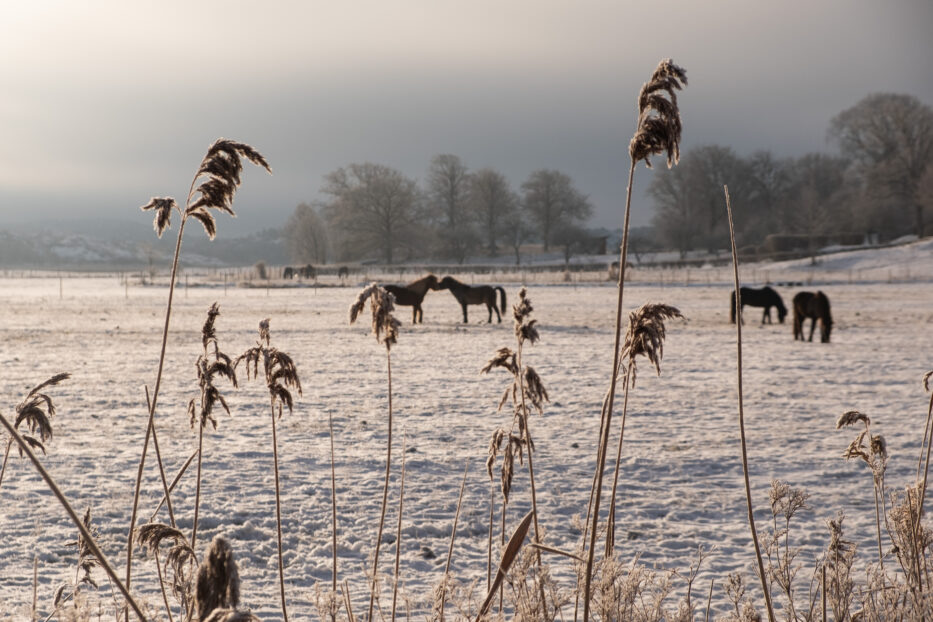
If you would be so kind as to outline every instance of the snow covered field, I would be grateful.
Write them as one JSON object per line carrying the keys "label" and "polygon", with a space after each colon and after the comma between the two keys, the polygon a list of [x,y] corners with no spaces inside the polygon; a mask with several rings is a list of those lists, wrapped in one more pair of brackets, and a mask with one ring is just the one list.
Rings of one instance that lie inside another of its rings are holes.
{"label": "snow covered field", "polygon": [[[384,472],[387,400],[385,351],[368,332],[368,318],[349,326],[346,313],[361,284],[345,288],[259,289],[195,287],[177,292],[156,425],[167,470],[173,476],[198,444],[185,410],[198,391],[194,363],[201,349],[200,330],[211,302],[221,306],[216,326],[221,349],[233,357],[255,344],[259,320],[271,318],[272,344],[293,356],[304,393],[279,427],[288,612],[296,619],[314,618],[314,584],[330,587],[330,470],[328,416],[333,416],[336,452],[340,576],[350,582],[357,614],[367,598],[366,566],[373,550]],[[839,457],[855,434],[833,429],[840,413],[855,408],[871,416],[873,429],[886,437],[891,460],[886,481],[895,490],[913,480],[928,403],[919,380],[933,365],[933,285],[929,283],[852,282],[846,277],[863,258],[849,258],[834,278],[817,275],[811,286],[776,286],[788,307],[795,291],[820,288],[830,297],[835,321],[831,344],[793,342],[790,323],[760,326],[760,310],[747,307],[743,349],[746,426],[759,530],[771,519],[766,494],[772,477],[809,491],[811,504],[791,531],[808,568],[826,543],[825,521],[843,509],[849,538],[859,542],[862,563],[873,559],[874,510],[870,474],[865,465]],[[698,546],[712,548],[696,585],[704,596],[712,578],[720,585],[730,571],[751,572],[754,556],[748,533],[737,428],[735,328],[728,321],[730,285],[694,271],[692,285],[633,284],[625,289],[627,310],[649,301],[676,305],[688,320],[670,322],[659,379],[644,360],[630,400],[619,495],[619,551],[627,558],[639,553],[647,564],[687,570]],[[103,549],[122,577],[133,489],[146,421],[145,386],[155,381],[167,288],[129,287],[111,277],[1,279],[0,406],[8,417],[30,388],[61,371],[71,372],[71,380],[49,390],[58,409],[45,463],[79,513],[90,507]],[[401,590],[420,611],[429,607],[430,590],[442,574],[463,469],[469,470],[453,563],[455,578],[485,578],[489,482],[484,466],[490,434],[510,419],[495,408],[508,379],[503,371],[480,377],[479,370],[498,347],[515,345],[509,312],[501,325],[480,323],[486,312],[471,306],[469,326],[460,323],[460,309],[451,295],[442,291],[427,294],[423,325],[412,326],[407,306],[396,313],[404,324],[392,357],[395,421],[393,474],[381,571],[391,574],[401,449],[406,448],[405,508],[403,515]],[[609,381],[616,288],[606,284],[528,286],[542,341],[525,350],[525,363],[536,367],[551,397],[544,415],[532,418],[540,519],[550,545],[574,550],[581,536],[572,519],[585,513],[594,464],[600,405]],[[224,390],[233,415],[222,413],[206,440],[198,555],[216,533],[226,536],[236,552],[244,605],[263,618],[279,618],[270,415],[264,385],[241,376],[239,390]],[[38,610],[48,615],[56,587],[74,578],[76,530],[33,468],[13,450],[0,492],[0,620],[28,617],[32,599],[34,558],[38,556]],[[156,612],[161,604],[153,563],[139,552],[134,563],[134,588]],[[179,525],[190,530],[194,492],[193,471],[185,476],[173,498]],[[530,505],[526,470],[517,471],[510,512],[511,528]],[[162,495],[156,470],[149,459],[140,516],[147,518]],[[930,246],[919,245],[906,260],[914,274],[933,275]],[[569,565],[563,558],[549,559],[568,590]],[[781,283],[782,270],[800,272],[802,264],[769,267],[769,279]],[[110,593],[104,573],[97,572],[102,596]],[[517,300],[518,285],[508,284],[509,306]],[[721,611],[725,596],[717,587],[713,599]]]}

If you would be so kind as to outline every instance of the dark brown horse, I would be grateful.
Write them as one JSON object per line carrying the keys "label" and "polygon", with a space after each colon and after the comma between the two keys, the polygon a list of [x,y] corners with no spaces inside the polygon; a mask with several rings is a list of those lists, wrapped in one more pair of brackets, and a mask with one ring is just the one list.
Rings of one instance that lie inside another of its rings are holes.
{"label": "dark brown horse", "polygon": [[[763,307],[762,325],[767,320],[770,325],[772,322],[770,310],[772,306],[776,307],[779,321],[782,325],[787,314],[787,310],[779,294],[769,286],[759,289],[744,287],[740,287],[740,298],[743,311],[745,306]],[[736,319],[735,291],[731,292],[731,300],[730,317],[731,323],[735,323]]]}
{"label": "dark brown horse", "polygon": [[461,305],[464,323],[468,322],[467,306],[471,304],[486,304],[489,314],[487,323],[491,323],[492,314],[494,310],[501,324],[501,316],[500,311],[496,306],[496,290],[500,293],[501,312],[506,313],[506,295],[504,289],[498,286],[469,286],[449,276],[445,276],[438,285],[436,289],[448,289]]}
{"label": "dark brown horse", "polygon": [[423,322],[423,313],[421,305],[426,294],[429,289],[434,290],[438,289],[438,280],[435,275],[431,274],[404,286],[394,285],[383,285],[384,289],[395,296],[395,305],[413,306],[412,317],[413,324]]}
{"label": "dark brown horse", "polygon": [[804,340],[803,331],[803,324],[806,317],[811,319],[810,331],[808,340],[812,342],[815,325],[819,320],[821,331],[821,343],[830,343],[830,334],[833,322],[830,310],[830,304],[826,295],[818,290],[815,294],[811,292],[800,292],[793,298],[794,318],[794,339]]}

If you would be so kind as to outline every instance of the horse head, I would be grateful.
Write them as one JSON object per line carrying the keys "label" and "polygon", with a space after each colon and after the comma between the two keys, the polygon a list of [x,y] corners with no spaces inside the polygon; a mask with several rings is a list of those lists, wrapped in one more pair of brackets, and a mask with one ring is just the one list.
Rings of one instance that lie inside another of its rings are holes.
{"label": "horse head", "polygon": [[431,289],[438,290],[451,289],[451,286],[455,284],[456,280],[449,276],[446,276],[438,282],[436,286]]}
{"label": "horse head", "polygon": [[429,289],[433,291],[440,289],[438,279],[435,274],[429,274],[425,279],[427,283]]}

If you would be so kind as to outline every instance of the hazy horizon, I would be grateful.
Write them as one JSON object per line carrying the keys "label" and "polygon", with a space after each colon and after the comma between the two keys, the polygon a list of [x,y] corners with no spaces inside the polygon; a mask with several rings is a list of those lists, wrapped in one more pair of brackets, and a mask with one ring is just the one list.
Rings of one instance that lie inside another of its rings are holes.
{"label": "hazy horizon", "polygon": [[[516,190],[533,170],[550,167],[567,173],[595,205],[592,225],[619,228],[637,91],[661,58],[669,57],[687,69],[689,82],[680,99],[684,125],[683,150],[715,142],[744,155],[763,148],[783,157],[831,149],[824,138],[831,118],[872,92],[904,92],[932,104],[933,4],[919,0],[882,5],[867,0],[763,5],[734,2],[645,4],[600,2],[420,3],[358,3],[335,6],[296,2],[165,2],[150,6],[98,0],[79,5],[52,0],[0,6],[0,75],[6,88],[0,111],[5,138],[0,147],[0,224],[131,221],[148,228],[151,217],[136,209],[152,196],[183,197],[207,145],[220,136],[250,143],[267,157],[275,174],[249,169],[234,206],[239,218],[218,223],[221,237],[282,225],[298,203],[316,201],[324,174],[353,162],[380,162],[421,181],[433,154],[455,153],[473,170],[489,166],[503,172]],[[649,224],[652,212],[643,192],[651,173],[636,175],[634,225]]]}

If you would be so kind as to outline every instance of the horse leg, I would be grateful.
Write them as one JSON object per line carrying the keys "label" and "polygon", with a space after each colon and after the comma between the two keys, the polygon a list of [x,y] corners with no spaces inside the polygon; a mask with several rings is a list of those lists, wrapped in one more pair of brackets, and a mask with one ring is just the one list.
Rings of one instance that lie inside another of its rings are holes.
{"label": "horse leg", "polygon": [[811,318],[811,325],[810,330],[809,337],[808,341],[812,343],[815,326],[817,321],[816,318]]}
{"label": "horse leg", "polygon": [[795,310],[793,322],[793,330],[794,340],[802,340],[802,320]]}
{"label": "horse leg", "polygon": [[[413,323],[417,322],[418,323],[423,323],[423,312],[420,303],[414,306],[413,311]],[[417,319],[414,319],[416,315]]]}
{"label": "horse leg", "polygon": [[463,323],[468,323],[467,303],[461,303],[462,310],[463,316]]}

